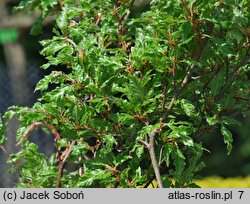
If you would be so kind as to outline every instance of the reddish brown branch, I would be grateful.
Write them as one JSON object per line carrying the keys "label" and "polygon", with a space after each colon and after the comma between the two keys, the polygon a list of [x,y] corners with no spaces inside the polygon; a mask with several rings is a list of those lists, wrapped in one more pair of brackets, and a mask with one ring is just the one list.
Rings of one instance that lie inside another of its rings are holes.
{"label": "reddish brown branch", "polygon": [[57,140],[57,141],[61,140],[61,137],[57,130],[53,125],[49,125],[48,128],[49,130],[50,128],[51,132]]}
{"label": "reddish brown branch", "polygon": [[27,138],[32,131],[39,126],[44,126],[48,128],[57,140],[60,140],[61,138],[58,132],[53,125],[48,125],[48,126],[43,124],[42,122],[36,122],[32,124],[31,124],[26,131],[25,131],[17,144],[18,145],[20,145],[23,141],[23,140]]}
{"label": "reddish brown branch", "polygon": [[59,161],[58,171],[56,183],[56,188],[60,188],[61,186],[61,178],[63,174],[64,163],[60,162]]}
{"label": "reddish brown branch", "polygon": [[34,123],[28,127],[29,128],[25,131],[17,144],[18,145],[20,145],[24,139],[26,139],[28,136],[36,127],[41,126],[44,124],[41,122],[36,122]]}
{"label": "reddish brown branch", "polygon": [[56,188],[60,188],[61,186],[61,179],[63,175],[63,172],[64,166],[69,155],[71,154],[73,146],[75,145],[75,141],[72,141],[72,142],[69,146],[65,151],[65,153],[63,157],[62,156],[57,158],[59,159],[58,171],[56,183]]}
{"label": "reddish brown branch", "polygon": [[[75,145],[75,141],[73,141],[63,153],[64,154],[60,155],[59,150],[58,148],[57,151],[57,157],[59,162],[58,169],[58,173],[56,183],[56,188],[59,188],[61,185],[61,180],[63,173],[64,166],[66,162],[67,158],[68,158],[72,151],[73,146]],[[60,135],[56,129],[53,125],[45,125],[41,122],[36,122],[32,124],[28,127],[28,128],[24,133],[21,138],[17,144],[17,145],[21,144],[23,140],[27,138],[30,133],[37,127],[40,126],[44,126],[48,129],[50,130],[53,135],[57,140],[57,141],[61,140],[61,136]]]}

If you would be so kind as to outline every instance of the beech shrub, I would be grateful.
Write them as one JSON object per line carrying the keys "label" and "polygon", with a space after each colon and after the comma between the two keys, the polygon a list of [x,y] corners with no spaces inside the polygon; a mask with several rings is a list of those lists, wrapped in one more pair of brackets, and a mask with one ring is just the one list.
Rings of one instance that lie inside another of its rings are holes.
{"label": "beech shrub", "polygon": [[[16,115],[20,124],[17,133],[17,145],[21,146],[20,151],[11,155],[8,160],[13,166],[12,171],[17,171],[20,178],[18,187],[120,187],[124,188],[145,187],[157,182],[157,187],[198,187],[193,181],[201,168],[205,166],[201,156],[205,150],[202,138],[219,131],[224,140],[228,153],[232,150],[233,138],[230,128],[241,123],[233,117],[238,114],[245,115],[249,110],[249,72],[250,4],[248,0],[152,0],[147,11],[133,17],[130,12],[135,8],[134,0],[24,0],[15,8],[31,12],[40,8],[41,15],[32,28],[31,32],[36,35],[42,31],[42,22],[50,14],[56,15],[52,38],[41,41],[43,48],[41,52],[48,62],[40,67],[54,69],[49,75],[45,76],[37,83],[35,91],[41,92],[41,96],[32,107],[11,106],[5,114],[1,123],[1,145],[3,146],[6,139],[4,135],[9,120]],[[48,157],[38,151],[38,146],[28,140],[35,128],[40,128],[54,137],[54,153]],[[65,67],[65,72],[61,71],[60,67]]]}

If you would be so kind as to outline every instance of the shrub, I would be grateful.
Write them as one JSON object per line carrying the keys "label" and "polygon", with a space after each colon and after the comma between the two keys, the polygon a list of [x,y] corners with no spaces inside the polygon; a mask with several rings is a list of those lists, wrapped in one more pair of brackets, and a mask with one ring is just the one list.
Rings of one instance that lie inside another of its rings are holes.
{"label": "shrub", "polygon": [[[41,67],[46,70],[49,66],[55,70],[38,82],[34,91],[40,91],[42,96],[31,108],[12,106],[3,118],[10,119],[16,114],[20,123],[17,133],[18,142],[22,147],[19,152],[10,156],[9,160],[20,175],[19,187],[125,187],[148,186],[155,178],[159,187],[194,187],[193,179],[204,165],[201,158],[204,148],[201,140],[208,133],[220,130],[229,154],[232,149],[233,136],[228,128],[240,123],[231,116],[249,111],[249,81],[247,75],[249,68],[249,1],[245,0],[206,1],[202,0],[152,0],[149,10],[134,18],[129,15],[135,1],[123,0],[73,0],[25,0],[17,8],[32,11],[38,8],[42,10],[41,16],[33,27],[32,33],[40,33],[42,20],[52,12],[57,15],[52,38],[42,41],[43,49],[41,53],[49,62]],[[55,137],[55,153],[48,158],[38,151],[38,147],[26,139],[38,126]],[[57,70],[60,65],[68,69],[67,73]],[[65,167],[66,163],[72,165],[71,171]],[[6,129],[7,122],[1,126]]]}

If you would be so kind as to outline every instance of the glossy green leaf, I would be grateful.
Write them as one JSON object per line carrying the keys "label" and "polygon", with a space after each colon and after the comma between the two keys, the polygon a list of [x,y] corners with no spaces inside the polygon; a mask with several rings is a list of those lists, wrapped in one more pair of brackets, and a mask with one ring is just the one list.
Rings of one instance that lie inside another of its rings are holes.
{"label": "glossy green leaf", "polygon": [[68,10],[68,8],[67,3],[63,8],[63,9],[56,21],[58,26],[61,30],[63,33],[64,34],[66,34],[68,22],[67,16]]}
{"label": "glossy green leaf", "polygon": [[174,175],[177,180],[180,180],[185,167],[185,157],[179,148],[177,147],[178,148],[174,149],[172,156],[174,160],[175,170]]}
{"label": "glossy green leaf", "polygon": [[232,125],[241,126],[241,122],[235,119],[227,117],[228,116],[224,116],[221,118],[221,122],[226,125]]}
{"label": "glossy green leaf", "polygon": [[221,127],[221,134],[223,135],[225,144],[227,145],[227,149],[229,155],[230,154],[232,150],[233,137],[231,132],[223,125]]}
{"label": "glossy green leaf", "polygon": [[30,32],[32,36],[33,35],[38,35],[42,33],[43,32],[42,25],[43,18],[41,17],[39,17],[36,21],[32,27]]}
{"label": "glossy green leaf", "polygon": [[0,116],[0,146],[3,146],[6,140],[7,140],[4,135],[6,130],[7,130],[7,128],[5,124],[3,124],[3,122],[1,118],[1,114]]}
{"label": "glossy green leaf", "polygon": [[187,116],[192,117],[196,116],[197,114],[195,108],[195,106],[189,101],[185,99],[183,99],[182,98],[181,103],[182,108]]}

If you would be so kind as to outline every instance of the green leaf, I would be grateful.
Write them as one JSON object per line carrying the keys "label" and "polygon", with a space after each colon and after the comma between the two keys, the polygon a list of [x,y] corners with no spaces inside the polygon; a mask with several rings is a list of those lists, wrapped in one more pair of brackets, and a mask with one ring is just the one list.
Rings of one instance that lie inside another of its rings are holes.
{"label": "green leaf", "polygon": [[32,35],[38,35],[42,33],[43,31],[42,27],[42,23],[44,19],[43,20],[42,16],[38,18],[32,27],[30,33]]}
{"label": "green leaf", "polygon": [[218,122],[217,116],[215,115],[213,116],[209,117],[211,116],[206,116],[206,119],[209,125],[212,125],[210,126],[217,124]]}
{"label": "green leaf", "polygon": [[241,122],[232,118],[226,117],[228,116],[222,116],[221,121],[222,124],[228,125],[232,125],[241,126]]}
{"label": "green leaf", "polygon": [[186,22],[184,23],[183,23],[181,27],[183,34],[183,39],[184,41],[187,40],[190,36],[192,30],[192,26],[191,22]]}
{"label": "green leaf", "polygon": [[29,7],[28,6],[38,0],[24,0],[20,2],[19,5],[15,7],[15,11],[16,10],[24,9],[25,7]]}
{"label": "green leaf", "polygon": [[122,113],[121,114],[117,114],[119,124],[120,123],[125,123],[125,122],[130,120],[133,119],[133,116],[129,115],[131,114]]}
{"label": "green leaf", "polygon": [[104,143],[105,141],[105,146],[107,151],[112,151],[114,145],[118,144],[117,143],[115,139],[112,135],[104,134],[103,137]]}
{"label": "green leaf", "polygon": [[139,167],[136,169],[136,173],[135,176],[132,181],[132,183],[134,183],[138,185],[139,184],[145,182],[145,175],[144,177],[141,169],[141,167]]}
{"label": "green leaf", "polygon": [[76,155],[77,156],[86,154],[89,149],[86,144],[82,143],[77,143],[79,144],[74,145],[72,149],[72,155]]}
{"label": "green leaf", "polygon": [[7,129],[6,125],[4,124],[3,123],[1,115],[0,116],[0,146],[3,146],[7,139],[6,139],[4,135]]}
{"label": "green leaf", "polygon": [[[66,40],[63,40],[55,38],[56,39],[54,39],[50,41],[44,41],[44,43],[43,43],[45,47],[44,48],[41,52],[42,55],[46,55],[47,56],[51,55],[55,55],[56,53],[64,48],[67,48],[65,47],[69,46]],[[42,40],[41,44],[43,42]]]}
{"label": "green leaf", "polygon": [[64,82],[65,78],[65,77],[62,72],[56,71],[52,71],[52,73],[51,74],[46,76],[37,83],[36,87],[34,92],[38,90],[43,91],[48,89],[49,85],[49,83],[53,84],[52,83],[56,84]]}
{"label": "green leaf", "polygon": [[121,185],[124,187],[128,187],[127,181],[128,181],[130,175],[129,174],[129,173],[131,169],[129,166],[128,168],[124,169],[121,173],[120,175],[121,179]]}
{"label": "green leaf", "polygon": [[34,92],[39,91],[37,90],[43,91],[48,89],[49,84],[52,80],[51,81],[52,77],[50,75],[48,76],[46,76],[38,82],[35,88]]}
{"label": "green leaf", "polygon": [[181,104],[182,108],[187,116],[192,117],[196,116],[197,114],[195,108],[195,107],[190,101],[186,99],[182,99],[181,102]]}
{"label": "green leaf", "polygon": [[61,140],[57,141],[58,146],[62,148],[66,148],[68,144],[68,141],[66,139],[62,138]]}
{"label": "green leaf", "polygon": [[178,147],[176,147],[173,152],[172,156],[174,160],[175,170],[174,175],[177,180],[181,180],[181,176],[184,170],[185,166],[185,157],[181,151]]}
{"label": "green leaf", "polygon": [[238,30],[230,30],[230,32],[229,30],[227,34],[230,38],[235,39],[236,39],[239,44],[243,39],[244,39],[242,33]]}
{"label": "green leaf", "polygon": [[77,183],[77,187],[90,187],[93,183],[94,181],[98,181],[98,180],[103,182],[109,180],[107,181],[111,182],[110,178],[112,175],[112,173],[101,169],[97,169],[93,170],[87,170],[84,174],[80,179],[81,180]]}
{"label": "green leaf", "polygon": [[133,158],[129,155],[124,154],[120,154],[116,156],[114,160],[114,162],[113,162],[116,167],[119,165],[120,165],[126,161],[130,159],[131,159]]}
{"label": "green leaf", "polygon": [[62,11],[56,21],[56,22],[58,26],[61,30],[63,34],[66,34],[68,23],[67,15],[68,13],[68,8],[67,4],[65,4],[62,10]]}
{"label": "green leaf", "polygon": [[185,146],[189,146],[190,147],[194,145],[194,142],[192,138],[187,136],[186,137],[182,137],[181,140]]}
{"label": "green leaf", "polygon": [[170,162],[170,155],[172,154],[173,150],[174,150],[172,145],[170,143],[166,143],[164,146],[163,152],[162,156],[163,154],[163,159],[165,160],[167,168],[168,166],[169,168]]}
{"label": "green leaf", "polygon": [[225,144],[227,145],[227,149],[229,155],[230,154],[232,150],[233,137],[231,132],[223,125],[221,127],[221,134],[223,135]]}
{"label": "green leaf", "polygon": [[194,133],[195,133],[197,129],[193,126],[193,124],[186,122],[182,121],[177,123],[172,120],[166,125],[172,130],[169,134],[169,132],[165,132],[163,135],[163,137],[179,138],[179,139],[186,140],[190,140],[191,138],[189,136]]}
{"label": "green leaf", "polygon": [[211,87],[211,92],[213,96],[214,96],[218,95],[220,91],[224,84],[225,83],[226,83],[224,75],[220,74],[216,76],[215,76],[214,80],[211,81],[209,86]]}
{"label": "green leaf", "polygon": [[144,146],[141,145],[137,147],[136,150],[136,156],[139,158],[141,158],[144,152]]}
{"label": "green leaf", "polygon": [[16,113],[17,115],[17,112],[13,110],[9,110],[5,113],[4,118],[5,118],[9,120],[11,120]]}

